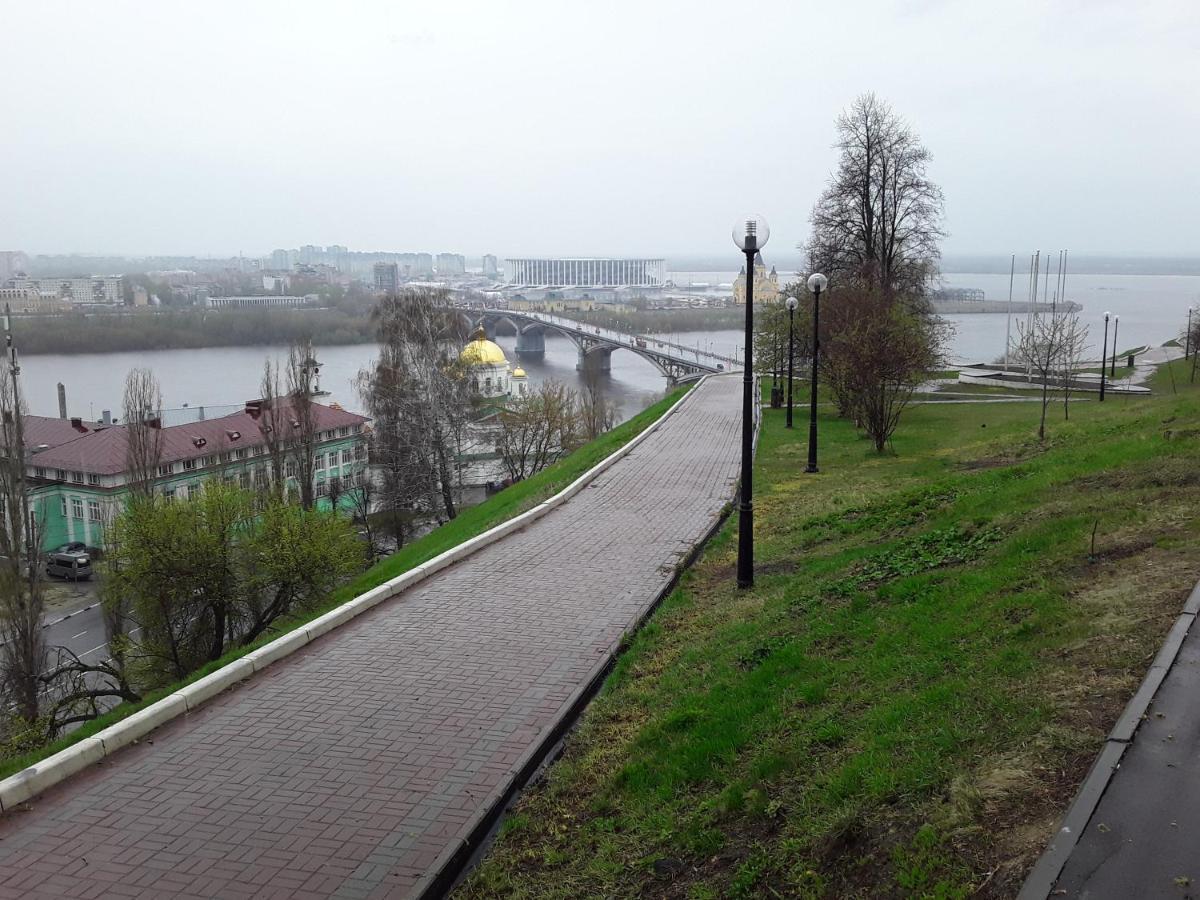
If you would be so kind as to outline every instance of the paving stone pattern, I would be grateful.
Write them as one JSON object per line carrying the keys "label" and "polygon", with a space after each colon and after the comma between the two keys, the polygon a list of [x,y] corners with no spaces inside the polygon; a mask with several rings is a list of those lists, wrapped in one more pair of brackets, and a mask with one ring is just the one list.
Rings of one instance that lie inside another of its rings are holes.
{"label": "paving stone pattern", "polygon": [[515,765],[562,717],[570,700],[666,586],[675,566],[704,535],[735,490],[739,452],[740,376],[711,377],[643,443],[563,506],[347,624],[97,766],[65,782],[0,820],[0,898],[187,897],[409,897],[484,813],[488,798],[510,781]]}

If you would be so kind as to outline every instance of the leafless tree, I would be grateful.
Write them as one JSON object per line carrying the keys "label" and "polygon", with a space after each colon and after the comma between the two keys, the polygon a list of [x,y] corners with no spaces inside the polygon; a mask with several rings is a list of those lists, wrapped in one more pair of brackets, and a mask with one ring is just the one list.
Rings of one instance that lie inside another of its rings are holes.
{"label": "leafless tree", "polygon": [[42,629],[44,602],[41,579],[40,550],[40,525],[30,501],[25,468],[24,410],[19,387],[19,368],[8,332],[9,359],[0,366],[0,639],[0,678],[6,699],[26,723],[36,722],[40,712],[40,677],[47,661],[47,652]]}
{"label": "leafless tree", "polygon": [[1057,377],[1064,368],[1067,348],[1079,344],[1085,339],[1086,331],[1080,324],[1077,316],[1073,315],[1046,315],[1034,316],[1030,322],[1018,322],[1017,357],[1041,383],[1041,412],[1038,433],[1039,442],[1044,440],[1046,416],[1050,398],[1051,380]]}
{"label": "leafless tree", "polygon": [[161,421],[162,397],[158,381],[149,369],[135,368],[129,371],[125,381],[122,412],[127,436],[126,464],[129,490],[132,498],[145,498],[151,496],[162,457],[162,440]]}
{"label": "leafless tree", "polygon": [[530,477],[565,455],[577,444],[580,427],[579,397],[562,383],[549,380],[528,395],[514,400],[499,414],[501,426],[498,443],[498,449],[508,476],[515,481]]}
{"label": "leafless tree", "polygon": [[1064,409],[1064,420],[1069,419],[1069,407],[1071,396],[1074,391],[1076,379],[1082,368],[1083,358],[1088,346],[1088,327],[1081,323],[1077,311],[1058,314],[1064,321],[1062,350],[1060,355]]}
{"label": "leafless tree", "polygon": [[584,367],[584,385],[578,401],[579,422],[583,440],[592,440],[612,429],[616,421],[616,408],[605,392],[601,375],[594,366]]}
{"label": "leafless tree", "polygon": [[886,103],[870,93],[860,96],[837,121],[839,164],[812,213],[812,234],[807,248],[813,270],[823,271],[835,286],[855,280],[880,291],[887,301],[899,296],[911,302],[923,296],[939,255],[943,201],[942,190],[927,177],[926,169],[932,156],[912,130]]}
{"label": "leafless tree", "polygon": [[315,453],[317,441],[316,414],[314,400],[316,371],[311,342],[299,341],[290,346],[286,369],[286,378],[288,390],[288,410],[284,430],[287,435],[288,459],[294,464],[301,506],[305,509],[313,509],[315,501]]}
{"label": "leafless tree", "polygon": [[289,449],[289,436],[291,432],[287,406],[282,396],[278,364],[269,358],[264,361],[264,370],[260,385],[260,396],[256,421],[268,455],[271,490],[280,496],[286,494],[286,465]]}
{"label": "leafless tree", "polygon": [[350,498],[353,520],[361,529],[367,545],[368,565],[373,564],[378,557],[380,552],[378,537],[374,516],[378,502],[378,492],[373,475],[368,466],[354,474],[354,484],[347,494]]}
{"label": "leafless tree", "polygon": [[835,396],[839,410],[867,432],[877,451],[884,451],[917,385],[941,364],[946,327],[940,320],[890,300],[880,290],[852,289],[838,291],[836,302],[829,303],[829,316],[822,321],[822,371]]}
{"label": "leafless tree", "polygon": [[397,512],[404,507],[422,506],[449,520],[457,516],[453,471],[462,436],[470,421],[473,406],[465,365],[458,352],[466,338],[464,325],[443,291],[412,290],[382,299],[373,314],[379,329],[380,356],[371,367],[359,373],[359,390],[374,421],[376,457],[383,477],[384,505]]}

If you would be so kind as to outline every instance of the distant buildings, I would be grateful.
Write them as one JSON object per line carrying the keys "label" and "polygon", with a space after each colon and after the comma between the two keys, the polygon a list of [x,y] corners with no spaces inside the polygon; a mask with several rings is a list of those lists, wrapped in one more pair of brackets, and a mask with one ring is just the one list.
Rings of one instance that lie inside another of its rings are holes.
{"label": "distant buildings", "polygon": [[303,296],[269,295],[257,296],[203,297],[203,306],[207,308],[257,308],[296,307],[318,302],[320,298],[315,293]]}
{"label": "distant buildings", "polygon": [[24,274],[29,271],[30,263],[29,257],[23,251],[0,251],[0,285],[19,274]]}
{"label": "distant buildings", "polygon": [[373,284],[375,292],[386,294],[393,294],[398,291],[400,282],[399,264],[394,262],[378,262],[373,265]]}
{"label": "distant buildings", "polygon": [[499,272],[498,267],[498,261],[496,256],[491,254],[484,254],[482,261],[482,274],[486,277],[496,278]]}
{"label": "distant buildings", "polygon": [[945,288],[933,291],[933,301],[938,302],[983,302],[986,298],[985,291],[981,289],[961,288]]}
{"label": "distant buildings", "polygon": [[466,263],[465,258],[462,254],[446,253],[439,253],[437,257],[436,266],[436,271],[439,276],[451,275],[464,275],[466,272]]}
{"label": "distant buildings", "polygon": [[33,278],[19,275],[8,279],[8,287],[33,290],[40,294],[58,298],[74,305],[120,305],[124,304],[123,277],[118,275],[65,278]]}
{"label": "distant buildings", "polygon": [[70,309],[70,303],[55,296],[44,295],[32,288],[0,287],[0,311],[7,307],[14,313],[40,314],[60,312]]}
{"label": "distant buildings", "polygon": [[661,288],[665,281],[665,260],[658,258],[506,258],[505,274],[507,283],[515,285],[544,285],[564,287],[585,287],[616,288],[624,287]]}

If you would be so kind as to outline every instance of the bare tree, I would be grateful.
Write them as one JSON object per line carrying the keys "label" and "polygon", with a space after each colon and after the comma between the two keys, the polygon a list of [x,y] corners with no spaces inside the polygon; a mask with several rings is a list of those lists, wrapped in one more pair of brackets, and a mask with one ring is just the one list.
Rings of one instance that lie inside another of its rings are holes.
{"label": "bare tree", "polygon": [[288,390],[288,421],[284,423],[289,447],[288,459],[294,464],[301,506],[305,509],[313,509],[315,502],[315,485],[316,415],[314,402],[316,365],[310,341],[297,341],[290,346],[286,369],[286,378]]}
{"label": "bare tree", "polygon": [[380,553],[377,530],[374,515],[378,501],[378,493],[375,480],[368,466],[354,474],[354,484],[347,494],[350,498],[353,521],[360,527],[367,545],[368,565],[374,564]]}
{"label": "bare tree", "polygon": [[823,336],[823,372],[834,393],[840,411],[866,431],[878,451],[883,451],[889,442],[917,385],[941,364],[946,326],[938,319],[889,300],[881,291],[861,289],[838,291],[837,303],[830,303],[827,335]]}
{"label": "bare tree", "polygon": [[579,422],[583,439],[593,440],[613,428],[616,421],[616,408],[605,392],[601,375],[595,366],[584,366],[584,386],[578,402]]}
{"label": "bare tree", "polygon": [[1041,386],[1041,412],[1038,433],[1039,442],[1044,440],[1047,409],[1050,401],[1051,380],[1059,376],[1066,365],[1065,361],[1069,348],[1081,344],[1086,335],[1086,329],[1081,326],[1077,315],[1048,315],[1034,316],[1030,322],[1018,322],[1017,358],[1037,377]]}
{"label": "bare tree", "polygon": [[125,381],[122,411],[127,437],[126,465],[129,491],[132,499],[151,497],[162,456],[162,442],[161,421],[162,396],[158,381],[149,369],[135,368],[129,371]]}
{"label": "bare tree", "polygon": [[264,361],[264,370],[260,385],[260,396],[256,421],[268,455],[271,490],[280,497],[286,494],[286,476],[290,429],[287,406],[282,397],[278,365],[269,358]]}
{"label": "bare tree", "polygon": [[40,560],[40,528],[30,501],[25,468],[24,408],[20,392],[19,369],[6,307],[5,322],[8,356],[7,365],[0,365],[0,635],[4,642],[0,649],[0,677],[5,695],[20,717],[30,724],[38,719],[40,711],[40,676],[45,666],[47,655],[42,628],[44,606]]}
{"label": "bare tree", "polygon": [[397,511],[404,506],[420,505],[449,520],[456,516],[453,469],[464,429],[468,426],[473,406],[465,365],[458,352],[465,339],[465,327],[443,291],[412,290],[382,299],[373,314],[379,329],[380,355],[372,367],[359,373],[359,390],[375,423],[375,451],[381,464],[387,506]]}
{"label": "bare tree", "polygon": [[923,296],[941,251],[943,194],[925,174],[931,155],[908,125],[883,101],[870,92],[859,97],[837,121],[839,165],[814,208],[808,252],[813,269],[824,271],[834,286],[857,280],[880,291],[887,300],[900,296],[911,301]]}
{"label": "bare tree", "polygon": [[499,414],[501,426],[497,448],[509,477],[516,481],[532,476],[568,453],[577,444],[580,427],[579,399],[577,395],[561,383],[550,381],[544,383],[531,393],[515,400]]}
{"label": "bare tree", "polygon": [[1059,314],[1064,321],[1062,350],[1060,355],[1064,412],[1064,419],[1068,421],[1070,399],[1075,387],[1075,382],[1082,368],[1083,357],[1088,345],[1089,328],[1081,323],[1077,311]]}

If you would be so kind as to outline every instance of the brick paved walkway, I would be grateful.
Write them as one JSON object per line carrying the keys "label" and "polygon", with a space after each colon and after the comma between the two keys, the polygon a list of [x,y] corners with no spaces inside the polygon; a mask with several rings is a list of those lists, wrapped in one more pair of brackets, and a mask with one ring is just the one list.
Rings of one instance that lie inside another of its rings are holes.
{"label": "brick paved walkway", "polygon": [[741,378],[732,374],[708,380],[640,446],[565,505],[373,610],[99,765],[33,800],[31,812],[14,812],[0,820],[0,897],[408,897],[469,832],[494,792],[509,782],[514,765],[558,722],[570,700],[669,581],[675,564],[704,535],[736,487]]}

